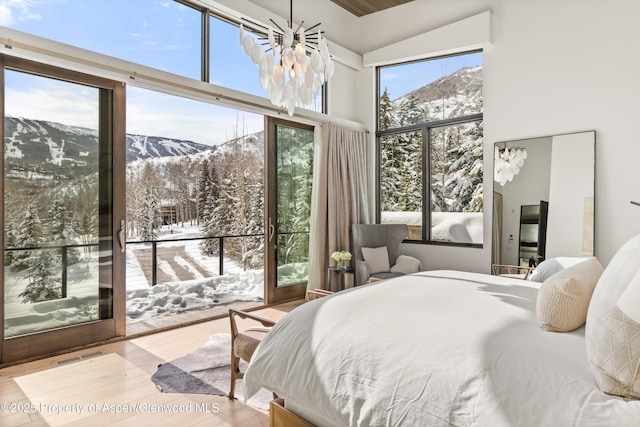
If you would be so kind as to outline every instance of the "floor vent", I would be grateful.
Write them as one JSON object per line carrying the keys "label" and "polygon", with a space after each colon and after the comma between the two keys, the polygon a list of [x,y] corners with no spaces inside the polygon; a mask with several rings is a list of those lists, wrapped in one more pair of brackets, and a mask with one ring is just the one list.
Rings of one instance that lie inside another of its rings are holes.
{"label": "floor vent", "polygon": [[89,353],[84,355],[77,356],[70,358],[57,361],[57,365],[65,365],[71,363],[96,357],[103,355],[104,354],[100,351],[96,351],[98,352]]}

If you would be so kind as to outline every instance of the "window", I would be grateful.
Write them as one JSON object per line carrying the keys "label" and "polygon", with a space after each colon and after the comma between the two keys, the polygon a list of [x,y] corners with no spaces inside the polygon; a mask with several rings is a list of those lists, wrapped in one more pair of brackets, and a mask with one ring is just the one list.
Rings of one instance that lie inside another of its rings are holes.
{"label": "window", "polygon": [[409,240],[425,242],[446,242],[451,244],[482,245],[483,175],[482,52],[472,52],[463,54],[388,66],[378,68],[378,157],[379,161],[378,202],[379,222],[384,223],[404,223],[410,226]]}
{"label": "window", "polygon": [[[189,0],[172,1],[160,0],[95,0],[87,1],[31,2],[9,2],[3,10],[1,25],[38,36],[193,79],[207,81],[214,84],[260,97],[266,97],[265,89],[261,87],[256,66],[244,52],[239,39],[239,24],[228,19],[223,19],[199,5],[191,5]],[[319,112],[323,111],[324,87],[308,108]]]}
{"label": "window", "polygon": [[104,1],[42,2],[26,3],[18,7],[18,2],[14,8],[9,5],[8,16],[3,24],[11,28],[53,40],[199,80],[201,76],[201,12],[178,2],[172,1],[144,0],[110,0]]}

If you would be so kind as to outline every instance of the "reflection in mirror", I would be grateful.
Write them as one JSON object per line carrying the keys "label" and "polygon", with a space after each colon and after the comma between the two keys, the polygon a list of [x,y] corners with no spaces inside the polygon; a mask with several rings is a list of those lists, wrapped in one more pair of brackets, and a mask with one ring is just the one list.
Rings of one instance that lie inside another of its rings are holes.
{"label": "reflection in mirror", "polygon": [[584,132],[495,143],[492,264],[533,266],[542,260],[557,257],[584,257],[593,255],[594,209],[595,131]]}

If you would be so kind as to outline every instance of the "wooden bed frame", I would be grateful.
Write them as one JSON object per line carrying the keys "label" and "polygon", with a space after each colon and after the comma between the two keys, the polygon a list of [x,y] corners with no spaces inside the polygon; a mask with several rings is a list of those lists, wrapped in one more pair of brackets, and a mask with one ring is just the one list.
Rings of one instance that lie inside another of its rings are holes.
{"label": "wooden bed frame", "polygon": [[314,425],[296,414],[285,408],[283,398],[276,398],[270,402],[270,422],[269,427],[315,427]]}

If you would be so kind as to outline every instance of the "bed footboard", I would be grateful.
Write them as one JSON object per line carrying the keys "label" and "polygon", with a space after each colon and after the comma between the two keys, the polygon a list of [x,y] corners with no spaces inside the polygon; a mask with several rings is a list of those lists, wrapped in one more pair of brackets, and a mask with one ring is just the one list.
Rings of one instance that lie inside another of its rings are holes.
{"label": "bed footboard", "polygon": [[284,405],[284,400],[281,398],[276,398],[270,402],[270,427],[313,427],[315,426],[301,417],[285,408]]}

